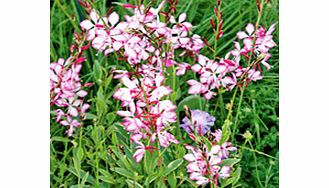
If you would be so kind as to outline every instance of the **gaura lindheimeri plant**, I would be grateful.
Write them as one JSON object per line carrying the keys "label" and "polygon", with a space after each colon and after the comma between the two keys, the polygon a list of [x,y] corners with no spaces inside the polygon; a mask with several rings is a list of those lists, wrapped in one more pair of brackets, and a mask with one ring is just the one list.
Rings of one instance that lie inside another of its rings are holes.
{"label": "gaura lindheimeri plant", "polygon": [[[221,8],[221,0],[217,1],[214,11],[216,20],[210,19],[210,23],[215,35],[214,47],[209,46],[207,40],[193,32],[193,25],[187,21],[187,13],[175,14],[178,1],[169,1],[169,8],[165,11],[164,6],[167,1],[163,0],[156,8],[142,5],[121,4],[123,8],[128,9],[131,14],[122,16],[110,9],[105,15],[100,15],[97,9],[87,1],[79,1],[85,8],[89,16],[79,24],[83,31],[81,35],[75,34],[75,43],[71,48],[70,56],[66,60],[62,58],[50,65],[50,86],[51,106],[53,106],[57,122],[64,126],[68,126],[68,136],[72,135],[75,127],[80,127],[90,105],[84,101],[88,93],[86,87],[91,86],[91,82],[84,84],[79,75],[85,59],[82,54],[90,45],[95,50],[107,56],[116,56],[125,69],[117,67],[110,71],[114,78],[120,83],[113,93],[113,98],[121,103],[121,109],[115,112],[122,120],[122,126],[128,134],[134,150],[133,158],[138,163],[145,159],[147,151],[153,156],[155,150],[162,151],[174,144],[184,146],[189,152],[182,157],[187,161],[187,172],[190,180],[195,181],[197,185],[205,185],[209,183],[217,186],[224,179],[230,176],[232,168],[222,162],[232,157],[232,153],[238,151],[227,139],[223,140],[222,131],[215,126],[216,118],[209,113],[198,109],[187,110],[186,116],[179,123],[177,107],[169,96],[174,92],[169,83],[170,70],[174,70],[172,75],[182,77],[188,73],[195,74],[194,79],[187,80],[184,84],[189,87],[187,94],[202,95],[208,101],[216,96],[219,91],[229,91],[243,87],[248,86],[249,82],[263,79],[262,66],[270,71],[271,65],[267,62],[271,56],[270,49],[276,46],[272,34],[276,25],[270,26],[268,30],[257,22],[255,25],[251,23],[247,24],[245,30],[237,33],[237,39],[224,57],[217,57],[217,42],[224,34],[222,28],[223,22]],[[180,127],[192,139],[190,144],[184,144],[185,140],[177,136],[174,131]],[[208,49],[215,54],[211,57],[199,52]],[[232,111],[232,103],[229,112],[225,122],[229,122]],[[160,152],[156,162],[161,163]],[[191,63],[187,63],[187,58]]]}
{"label": "gaura lindheimeri plant", "polygon": [[70,50],[71,56],[67,59],[60,58],[58,62],[54,62],[50,64],[50,94],[51,100],[50,105],[55,106],[56,120],[58,122],[63,126],[67,126],[69,127],[67,132],[69,136],[72,136],[75,127],[81,127],[81,122],[85,117],[85,113],[90,105],[84,102],[84,98],[89,93],[83,88],[92,85],[89,83],[82,85],[81,80],[79,74],[82,68],[82,64],[86,59],[81,55],[84,50],[88,49],[88,45],[83,46],[84,40],[83,34],[79,35],[75,32],[75,40],[76,44],[71,46]]}

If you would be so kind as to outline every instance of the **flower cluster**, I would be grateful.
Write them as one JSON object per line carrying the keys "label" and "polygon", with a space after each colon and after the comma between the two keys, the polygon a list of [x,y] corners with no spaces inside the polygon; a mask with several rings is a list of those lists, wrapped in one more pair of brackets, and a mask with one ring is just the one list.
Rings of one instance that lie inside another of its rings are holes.
{"label": "flower cluster", "polygon": [[204,143],[201,149],[190,145],[186,145],[185,148],[190,152],[184,156],[184,159],[188,161],[187,170],[190,179],[195,181],[199,185],[204,185],[210,182],[214,183],[216,186],[218,183],[218,178],[224,179],[230,177],[230,166],[221,165],[223,160],[229,158],[230,151],[236,151],[236,148],[232,146],[230,142],[225,142],[224,144],[220,145],[217,144],[221,138],[221,130],[219,129],[210,134],[214,137],[211,148],[207,148],[207,147]]}
{"label": "flower cluster", "polygon": [[[218,61],[212,60],[200,54],[198,56],[198,63],[191,67],[192,71],[198,73],[200,76],[200,81],[190,80],[187,82],[190,86],[188,93],[191,94],[202,94],[207,99],[211,99],[216,92],[214,90],[222,87],[227,90],[231,90],[239,83],[238,78],[242,81],[246,80],[247,82],[259,80],[263,78],[261,75],[261,67],[259,66],[259,62],[265,66],[268,70],[272,67],[266,61],[272,56],[268,51],[276,45],[272,38],[273,38],[272,34],[274,30],[274,25],[272,25],[267,32],[263,26],[256,30],[253,24],[247,24],[246,29],[247,33],[241,31],[237,33],[238,39],[243,39],[243,48],[241,49],[240,43],[234,41],[234,49],[227,53],[226,56]],[[239,61],[244,57],[247,61],[254,57],[257,60],[244,67]]]}
{"label": "flower cluster", "polygon": [[164,0],[157,8],[146,8],[142,5],[138,7],[131,5],[124,5],[125,8],[134,8],[134,13],[132,16],[124,15],[125,21],[120,21],[119,15],[115,12],[110,13],[108,17],[102,17],[97,14],[95,10],[90,11],[90,18],[81,22],[80,25],[84,31],[88,32],[87,39],[92,42],[92,47],[106,55],[117,52],[121,58],[127,61],[133,71],[115,70],[116,74],[114,78],[119,79],[124,87],[119,88],[112,96],[116,99],[122,101],[122,107],[126,109],[118,111],[117,114],[123,117],[123,125],[127,131],[131,133],[131,140],[138,145],[134,157],[138,163],[142,160],[146,149],[157,149],[150,146],[145,146],[141,140],[148,140],[152,143],[157,139],[161,147],[168,147],[170,143],[178,144],[178,140],[171,134],[168,131],[170,124],[176,122],[176,114],[174,111],[177,107],[169,100],[161,100],[172,92],[168,86],[165,86],[165,67],[177,66],[177,75],[183,75],[190,67],[187,63],[175,61],[176,52],[179,48],[179,56],[190,55],[196,55],[203,46],[203,42],[200,36],[196,35],[189,37],[188,34],[192,27],[192,24],[186,21],[186,13],[179,15],[178,20],[168,14],[169,18],[168,23],[161,22],[159,18],[159,13],[165,2]]}
{"label": "flower cluster", "polygon": [[169,95],[171,92],[170,88],[162,85],[164,80],[162,73],[157,73],[154,71],[146,71],[145,69],[136,77],[131,79],[129,72],[121,72],[114,77],[116,78],[120,78],[121,82],[125,87],[120,88],[112,95],[116,99],[122,101],[122,106],[128,109],[125,111],[117,111],[117,114],[124,117],[123,125],[127,131],[132,133],[131,140],[138,145],[136,148],[137,150],[134,156],[137,162],[141,161],[146,148],[140,139],[149,139],[153,143],[157,137],[161,147],[168,147],[171,142],[177,144],[179,143],[175,137],[166,130],[166,126],[172,123],[176,122],[176,114],[174,111],[177,107],[169,100],[160,100],[165,96]]}
{"label": "flower cluster", "polygon": [[[81,70],[82,66],[81,62],[85,61],[85,58],[81,56],[83,50],[86,50],[89,46],[77,47],[77,49],[73,44],[70,49],[71,49],[71,56],[67,59],[60,58],[58,62],[54,62],[50,64],[50,99],[51,97],[50,105],[55,107],[56,121],[60,123],[63,126],[68,126],[69,128],[67,132],[69,136],[72,136],[75,127],[81,127],[81,119],[84,119],[86,110],[91,106],[83,101],[88,92],[82,88],[90,85],[90,82],[82,86],[81,81],[79,74]],[[76,34],[76,42],[84,43],[78,39],[82,37]],[[76,48],[76,53],[73,56],[72,54]]]}
{"label": "flower cluster", "polygon": [[[182,75],[191,67],[187,63],[175,61],[175,56],[196,55],[203,48],[204,44],[200,36],[195,34],[191,37],[188,37],[192,27],[192,24],[186,21],[186,14],[182,13],[177,20],[171,15],[169,17],[169,23],[161,22],[159,18],[160,9],[164,6],[165,1],[163,1],[158,8],[146,8],[142,5],[140,7],[124,5],[127,8],[134,8],[134,13],[132,16],[124,15],[125,21],[120,22],[119,16],[116,12],[112,12],[108,17],[100,17],[94,9],[90,13],[90,20],[85,20],[79,24],[82,28],[82,29],[88,32],[87,40],[92,41],[92,47],[102,52],[106,55],[110,53],[116,52],[122,56],[131,66],[135,66],[143,62],[147,62],[149,64],[155,64],[155,67],[162,69],[163,67],[178,66],[177,75]],[[179,53],[175,51],[179,49]]]}
{"label": "flower cluster", "polygon": [[50,83],[51,103],[59,107],[63,107],[67,109],[66,112],[59,108],[55,110],[57,116],[56,121],[65,126],[69,126],[68,135],[71,136],[73,132],[74,127],[79,127],[80,125],[79,118],[83,118],[87,109],[89,108],[89,104],[83,102],[84,97],[88,94],[87,91],[83,90],[80,81],[79,73],[82,67],[82,64],[73,64],[70,66],[66,66],[71,64],[70,58],[66,60],[60,58],[58,61],[50,64]]}

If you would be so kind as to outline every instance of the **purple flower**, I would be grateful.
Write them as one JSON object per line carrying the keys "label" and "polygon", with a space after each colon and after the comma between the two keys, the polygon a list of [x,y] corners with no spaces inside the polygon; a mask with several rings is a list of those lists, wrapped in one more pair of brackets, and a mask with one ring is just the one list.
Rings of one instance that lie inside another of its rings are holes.
{"label": "purple flower", "polygon": [[210,128],[213,126],[216,119],[216,118],[212,116],[208,113],[200,110],[191,110],[191,119],[190,119],[187,117],[183,118],[182,122],[184,123],[179,126],[189,133],[194,132],[195,132],[200,135],[203,135],[210,131]]}

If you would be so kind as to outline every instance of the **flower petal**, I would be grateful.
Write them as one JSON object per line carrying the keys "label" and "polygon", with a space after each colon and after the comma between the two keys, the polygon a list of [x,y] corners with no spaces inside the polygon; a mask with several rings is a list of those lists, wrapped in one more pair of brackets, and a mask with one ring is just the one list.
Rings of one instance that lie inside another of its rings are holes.
{"label": "flower petal", "polygon": [[178,21],[180,23],[181,23],[186,20],[187,15],[185,14],[187,13],[183,13],[179,16]]}
{"label": "flower petal", "polygon": [[110,18],[108,18],[111,25],[114,26],[117,22],[118,24],[119,19],[119,15],[115,12],[114,12],[108,17]]}
{"label": "flower petal", "polygon": [[95,24],[92,24],[90,20],[85,20],[81,22],[80,25],[82,29],[87,30],[91,29],[94,25]]}
{"label": "flower petal", "polygon": [[251,33],[253,33],[255,29],[253,24],[249,23],[248,25],[247,23],[246,30],[248,32],[249,36],[253,34]]}

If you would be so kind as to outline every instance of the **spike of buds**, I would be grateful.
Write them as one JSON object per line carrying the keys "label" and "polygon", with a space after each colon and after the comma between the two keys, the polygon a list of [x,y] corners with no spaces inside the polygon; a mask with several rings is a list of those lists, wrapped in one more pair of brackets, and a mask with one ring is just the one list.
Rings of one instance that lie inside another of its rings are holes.
{"label": "spike of buds", "polygon": [[258,12],[260,12],[261,8],[261,2],[258,1],[260,0],[256,0]]}
{"label": "spike of buds", "polygon": [[214,11],[215,15],[218,15],[218,11],[216,6],[214,6]]}
{"label": "spike of buds", "polygon": [[79,57],[81,58],[78,58],[74,61],[77,63],[81,63],[85,61],[85,58],[83,57]]}
{"label": "spike of buds", "polygon": [[223,31],[219,31],[216,37],[216,41],[217,40],[223,36]]}
{"label": "spike of buds", "polygon": [[213,30],[215,31],[215,24],[212,18],[210,18],[210,23]]}
{"label": "spike of buds", "polygon": [[82,51],[84,51],[88,49],[89,49],[90,45],[89,42],[88,44],[82,47],[81,48]]}
{"label": "spike of buds", "polygon": [[89,87],[94,85],[94,83],[90,82],[88,83],[86,83],[85,82],[84,87]]}
{"label": "spike of buds", "polygon": [[70,54],[72,55],[75,48],[74,45],[71,45],[70,48]]}
{"label": "spike of buds", "polygon": [[223,22],[223,20],[221,20],[218,26],[218,31],[221,31]]}
{"label": "spike of buds", "polygon": [[137,6],[130,4],[124,4],[121,6],[128,9],[132,8],[136,8]]}
{"label": "spike of buds", "polygon": [[113,7],[112,7],[107,11],[106,15],[110,15],[113,10]]}
{"label": "spike of buds", "polygon": [[207,40],[205,39],[207,38],[202,37],[202,39],[206,45],[207,46],[209,47],[209,44]]}

